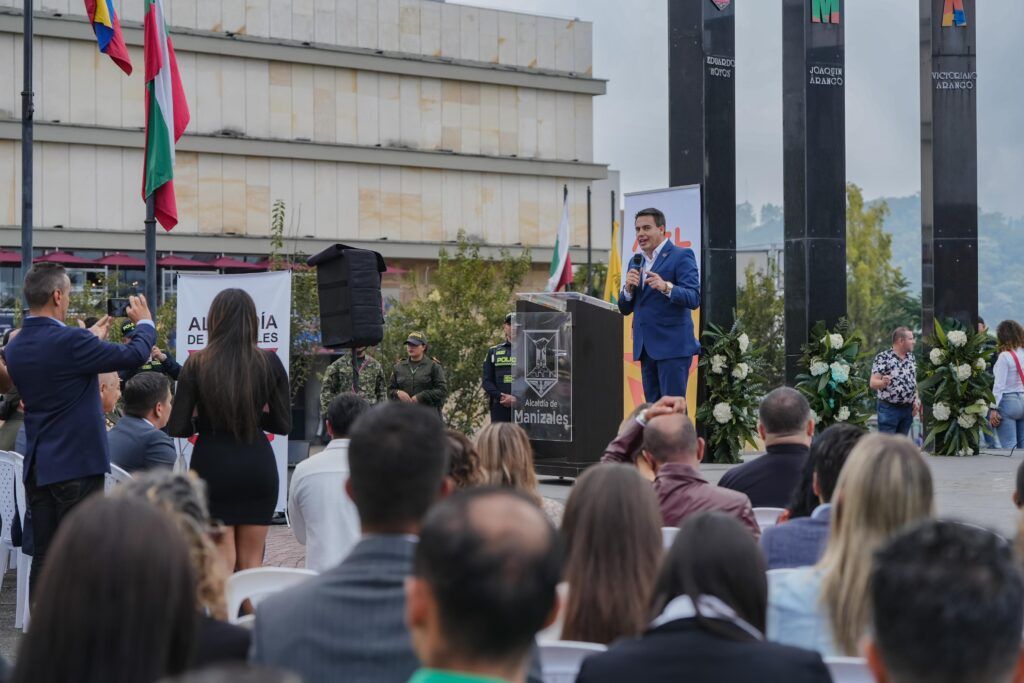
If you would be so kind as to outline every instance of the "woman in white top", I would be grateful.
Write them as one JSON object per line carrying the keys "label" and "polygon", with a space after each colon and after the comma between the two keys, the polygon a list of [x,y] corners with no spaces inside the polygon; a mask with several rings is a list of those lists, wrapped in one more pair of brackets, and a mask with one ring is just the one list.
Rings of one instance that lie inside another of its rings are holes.
{"label": "woman in white top", "polygon": [[990,413],[990,424],[996,429],[1001,448],[1008,449],[1024,447],[1024,383],[1021,378],[1024,373],[1024,328],[1015,320],[1005,320],[998,325],[997,332],[999,355],[994,366],[994,385],[993,392],[997,408]]}

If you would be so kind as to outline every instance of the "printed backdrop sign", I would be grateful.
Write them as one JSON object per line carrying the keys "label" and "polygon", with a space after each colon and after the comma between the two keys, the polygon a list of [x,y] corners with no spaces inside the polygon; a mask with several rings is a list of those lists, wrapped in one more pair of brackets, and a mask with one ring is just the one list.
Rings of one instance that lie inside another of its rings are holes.
{"label": "printed backdrop sign", "polygon": [[[634,255],[639,252],[635,234],[635,216],[638,211],[647,208],[657,208],[665,214],[668,237],[676,246],[693,249],[699,269],[702,261],[701,254],[702,246],[701,197],[699,184],[625,194],[623,226],[620,232],[621,277],[620,290],[624,285],[630,262]],[[624,415],[628,415],[644,401],[639,361],[633,361],[632,328],[632,317],[627,317],[624,323]],[[687,403],[691,415],[696,414],[697,370],[698,357],[693,357],[687,389]],[[700,330],[700,311],[693,312],[694,331]]]}
{"label": "printed backdrop sign", "polygon": [[[206,347],[208,341],[206,319],[212,301],[219,292],[231,288],[243,289],[254,299],[259,319],[258,347],[275,352],[285,368],[289,366],[291,293],[291,276],[288,271],[263,273],[228,275],[204,274],[179,274],[177,292],[176,354],[178,363],[184,364],[189,355]],[[278,467],[279,480],[278,511],[286,508],[288,444],[287,436],[268,434],[267,438],[271,441]],[[193,444],[193,440],[177,440],[178,451],[189,463]]]}

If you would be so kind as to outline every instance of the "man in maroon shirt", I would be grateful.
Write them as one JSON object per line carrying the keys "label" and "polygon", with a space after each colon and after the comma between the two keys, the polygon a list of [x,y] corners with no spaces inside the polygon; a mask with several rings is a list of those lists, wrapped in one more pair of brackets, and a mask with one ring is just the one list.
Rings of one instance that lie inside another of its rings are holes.
{"label": "man in maroon shirt", "polygon": [[751,503],[745,494],[717,487],[706,481],[699,473],[699,466],[704,454],[704,440],[698,437],[693,424],[685,412],[685,399],[677,397],[664,397],[644,411],[609,444],[602,458],[603,463],[631,462],[631,455],[640,449],[640,457],[644,459],[655,473],[654,488],[659,498],[664,525],[677,527],[685,516],[704,510],[717,510],[735,516],[750,529],[757,539],[761,534],[753,512]]}

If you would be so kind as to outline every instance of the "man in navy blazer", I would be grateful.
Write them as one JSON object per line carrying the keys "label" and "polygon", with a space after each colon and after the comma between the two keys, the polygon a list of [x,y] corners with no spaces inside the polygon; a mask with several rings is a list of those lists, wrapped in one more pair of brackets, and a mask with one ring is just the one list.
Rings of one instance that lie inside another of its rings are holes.
{"label": "man in navy blazer", "polygon": [[30,591],[36,587],[50,543],[62,518],[87,495],[103,489],[104,475],[109,469],[107,438],[98,385],[98,374],[136,368],[148,359],[157,334],[144,297],[131,297],[127,315],[141,327],[128,345],[104,342],[113,320],[107,315],[88,330],[64,324],[72,288],[63,266],[43,262],[34,266],[24,280],[24,295],[29,307],[29,316],[24,319],[21,332],[5,349],[8,370],[25,404],[26,445],[24,455],[24,481],[32,519],[35,549],[30,579]]}
{"label": "man in navy blazer", "polygon": [[164,374],[154,371],[144,371],[133,376],[125,384],[123,395],[125,414],[107,434],[111,462],[131,473],[154,469],[172,469],[176,461],[176,453],[172,439],[161,430],[166,426],[171,412],[171,394],[169,381]]}
{"label": "man in navy blazer", "polygon": [[685,396],[690,366],[694,355],[699,354],[700,346],[695,336],[691,312],[700,306],[700,280],[695,256],[691,249],[674,247],[666,232],[665,214],[655,208],[648,208],[636,213],[635,227],[641,262],[639,269],[631,267],[618,300],[619,309],[623,315],[633,314],[633,359],[641,361],[642,381],[647,402],[655,402],[663,396]]}

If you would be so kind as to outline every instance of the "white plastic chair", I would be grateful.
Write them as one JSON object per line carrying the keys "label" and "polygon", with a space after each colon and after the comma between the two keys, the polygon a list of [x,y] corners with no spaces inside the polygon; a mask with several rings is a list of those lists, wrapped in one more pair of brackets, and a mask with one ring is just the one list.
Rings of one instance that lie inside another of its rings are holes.
{"label": "white plastic chair", "polygon": [[275,567],[261,567],[240,571],[231,575],[226,582],[225,591],[229,622],[234,624],[239,623],[238,611],[246,599],[250,600],[254,607],[267,596],[295,585],[317,575],[317,572],[308,569]]}
{"label": "white plastic chair", "polygon": [[16,489],[17,483],[20,479],[17,472],[21,469],[17,454],[0,450],[0,516],[2,516],[2,528],[0,528],[0,588],[2,588],[4,576],[9,568],[15,565],[17,558],[11,535],[11,527],[15,513]]}
{"label": "white plastic chair", "polygon": [[824,661],[831,675],[833,683],[873,683],[875,679],[867,665],[866,660],[854,657],[826,657]]}
{"label": "white plastic chair", "polygon": [[[32,557],[23,553],[21,548],[17,548],[16,600],[15,619],[15,629],[21,628],[27,631],[29,612],[28,606],[29,580],[32,561]],[[23,456],[15,452],[4,453],[0,451],[0,458],[7,462],[9,455],[13,460],[15,479],[14,491],[22,529],[24,535],[25,525],[25,517],[28,506],[23,480],[23,469],[24,465]]]}
{"label": "white plastic chair", "polygon": [[762,530],[776,525],[779,517],[785,512],[784,508],[770,507],[755,507],[753,510],[757,523]]}
{"label": "white plastic chair", "polygon": [[662,527],[661,529],[663,544],[663,548],[667,551],[672,545],[676,536],[679,531],[679,527]]}
{"label": "white plastic chair", "polygon": [[541,641],[539,645],[544,683],[574,683],[583,660],[593,654],[603,652],[607,649],[605,645],[593,643],[574,641]]}
{"label": "white plastic chair", "polygon": [[104,489],[105,494],[109,493],[118,485],[133,479],[132,475],[121,467],[111,463],[110,467],[111,471],[105,474]]}

